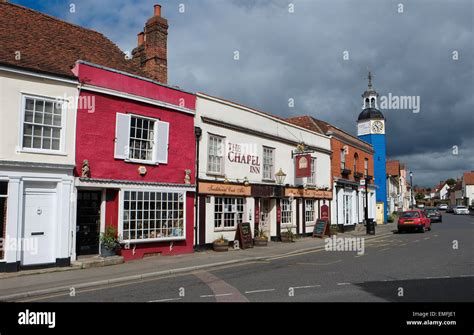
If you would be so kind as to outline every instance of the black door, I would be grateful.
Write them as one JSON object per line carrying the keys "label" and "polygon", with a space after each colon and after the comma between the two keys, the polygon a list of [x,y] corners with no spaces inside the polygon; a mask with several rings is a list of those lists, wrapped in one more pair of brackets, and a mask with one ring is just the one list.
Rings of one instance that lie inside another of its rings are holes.
{"label": "black door", "polygon": [[95,191],[78,191],[77,211],[76,242],[76,256],[84,255],[99,254],[99,242],[100,220],[101,191]]}

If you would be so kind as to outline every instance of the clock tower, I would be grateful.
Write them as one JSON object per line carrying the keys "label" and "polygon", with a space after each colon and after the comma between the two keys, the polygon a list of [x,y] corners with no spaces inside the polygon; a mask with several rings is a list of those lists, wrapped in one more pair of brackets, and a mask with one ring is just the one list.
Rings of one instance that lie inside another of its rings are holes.
{"label": "clock tower", "polygon": [[370,71],[368,77],[368,88],[363,94],[363,109],[358,118],[357,123],[357,134],[360,139],[371,144],[374,149],[374,182],[377,188],[376,191],[376,195],[377,207],[383,204],[384,222],[387,222],[387,206],[386,183],[386,150],[385,127],[385,119],[382,113],[377,108],[379,94],[372,88],[372,76]]}

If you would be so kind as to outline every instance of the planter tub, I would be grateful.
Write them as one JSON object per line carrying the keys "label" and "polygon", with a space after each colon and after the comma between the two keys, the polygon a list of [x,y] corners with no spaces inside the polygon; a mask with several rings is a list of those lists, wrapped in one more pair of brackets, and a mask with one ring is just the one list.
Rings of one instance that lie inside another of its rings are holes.
{"label": "planter tub", "polygon": [[268,240],[266,239],[254,239],[254,246],[260,247],[267,246],[268,242]]}
{"label": "planter tub", "polygon": [[213,250],[217,252],[224,252],[228,251],[229,247],[228,242],[226,243],[213,243]]}
{"label": "planter tub", "polygon": [[100,251],[100,256],[103,257],[109,257],[116,256],[116,252],[115,249],[110,249],[106,248],[103,246],[101,246]]}

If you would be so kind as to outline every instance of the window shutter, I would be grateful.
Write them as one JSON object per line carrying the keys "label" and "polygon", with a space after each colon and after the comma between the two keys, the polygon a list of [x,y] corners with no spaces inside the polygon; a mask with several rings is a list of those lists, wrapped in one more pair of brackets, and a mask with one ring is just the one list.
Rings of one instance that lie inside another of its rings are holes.
{"label": "window shutter", "polygon": [[168,154],[169,132],[169,122],[156,121],[155,151],[154,152],[155,158],[155,162],[157,163],[168,164]]}
{"label": "window shutter", "polygon": [[115,145],[115,152],[114,157],[118,159],[128,159],[129,153],[129,146],[130,124],[130,115],[118,113],[116,115],[116,122]]}

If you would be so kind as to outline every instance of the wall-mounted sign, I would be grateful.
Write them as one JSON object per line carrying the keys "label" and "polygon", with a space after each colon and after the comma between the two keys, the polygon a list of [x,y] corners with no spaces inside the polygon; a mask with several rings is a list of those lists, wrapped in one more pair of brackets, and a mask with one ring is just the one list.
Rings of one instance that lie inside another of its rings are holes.
{"label": "wall-mounted sign", "polygon": [[247,147],[241,144],[228,143],[227,150],[228,154],[227,155],[228,160],[232,163],[244,164],[249,166],[249,173],[260,174],[260,157],[256,154],[256,150],[250,150],[245,148]]}
{"label": "wall-mounted sign", "polygon": [[299,155],[295,157],[296,169],[296,177],[299,178],[306,177],[310,177],[311,175],[311,168],[312,158],[311,154],[307,154],[303,155]]}
{"label": "wall-mounted sign", "polygon": [[206,194],[224,195],[247,196],[251,196],[251,186],[239,185],[232,185],[212,183],[200,182],[199,185],[199,193]]}
{"label": "wall-mounted sign", "polygon": [[328,220],[329,218],[329,206],[324,204],[324,205],[321,206],[320,212],[321,214],[320,213],[320,218],[323,219]]}
{"label": "wall-mounted sign", "polygon": [[317,190],[311,189],[290,188],[286,188],[285,191],[285,197],[290,197],[291,195],[294,197],[312,198],[321,199],[332,199],[332,191]]}

